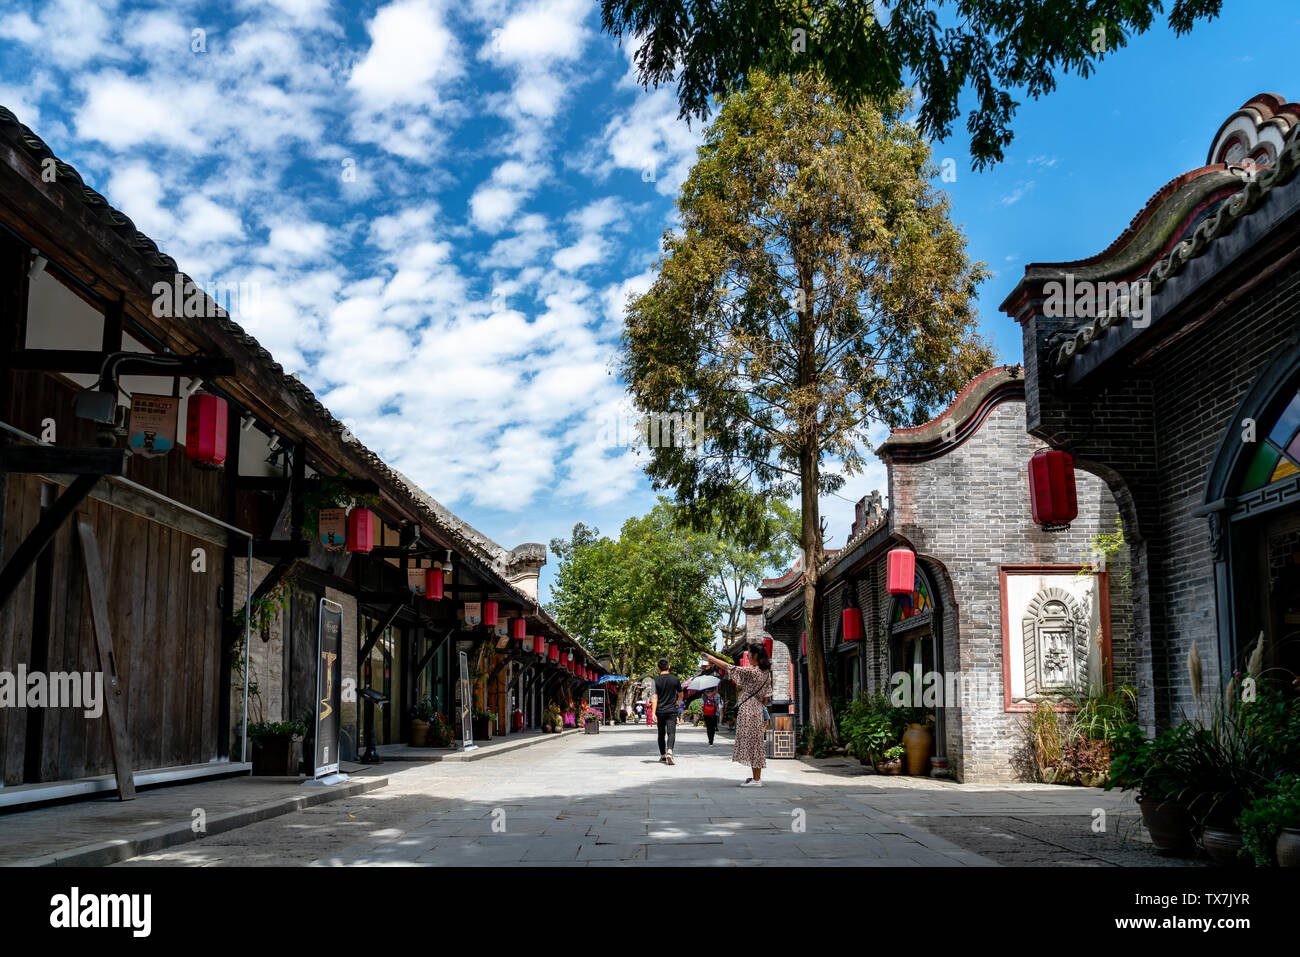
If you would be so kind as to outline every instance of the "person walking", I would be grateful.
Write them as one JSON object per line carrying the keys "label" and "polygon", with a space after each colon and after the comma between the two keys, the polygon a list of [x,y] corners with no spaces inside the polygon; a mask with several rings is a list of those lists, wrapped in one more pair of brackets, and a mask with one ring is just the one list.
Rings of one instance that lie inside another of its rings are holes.
{"label": "person walking", "polygon": [[701,712],[707,735],[709,745],[713,746],[716,731],[719,723],[720,713],[722,707],[719,686],[706,690],[701,696]]}
{"label": "person walking", "polygon": [[655,716],[658,724],[658,741],[660,753],[660,762],[673,765],[673,750],[675,743],[675,729],[684,693],[680,679],[670,671],[670,663],[666,657],[658,660],[659,675],[654,679],[654,691],[649,712]]}
{"label": "person walking", "polygon": [[773,693],[769,658],[761,644],[749,644],[747,650],[751,666],[733,666],[706,653],[705,657],[718,667],[727,669],[727,676],[738,688],[738,699],[733,756],[733,761],[750,767],[752,776],[742,782],[742,786],[762,787],[761,773],[766,763],[764,701]]}

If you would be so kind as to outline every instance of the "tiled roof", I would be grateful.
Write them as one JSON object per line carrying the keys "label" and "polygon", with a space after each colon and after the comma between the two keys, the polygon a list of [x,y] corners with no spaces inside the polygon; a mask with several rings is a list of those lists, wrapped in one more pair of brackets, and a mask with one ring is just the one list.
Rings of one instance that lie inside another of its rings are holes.
{"label": "tiled roof", "polygon": [[[161,251],[154,241],[137,229],[128,217],[111,206],[103,196],[86,184],[74,167],[56,158],[46,144],[8,109],[0,105],[0,135],[19,145],[35,167],[50,159],[58,176],[47,188],[59,188],[79,199],[100,221],[126,240],[147,267],[192,279],[181,272],[175,260]],[[431,526],[444,534],[458,550],[477,559],[498,573],[503,574],[509,552],[456,516],[353,437],[347,443],[352,453],[363,460]],[[220,304],[211,301],[208,311],[216,317],[208,320],[214,329],[251,351],[262,366],[279,377],[283,389],[299,398],[316,417],[318,426],[339,438],[340,447],[345,444],[344,435],[351,435],[305,384],[285,370],[263,346],[227,314]],[[533,605],[558,630],[563,630],[538,608],[535,600],[502,579],[494,584],[523,606]]]}

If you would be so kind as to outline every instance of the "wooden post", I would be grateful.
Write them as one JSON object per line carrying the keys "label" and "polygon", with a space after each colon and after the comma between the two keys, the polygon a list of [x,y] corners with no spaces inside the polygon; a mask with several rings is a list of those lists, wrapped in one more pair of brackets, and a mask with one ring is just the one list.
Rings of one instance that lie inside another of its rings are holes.
{"label": "wooden post", "polygon": [[121,801],[133,800],[135,796],[131,755],[128,741],[121,684],[118,676],[109,620],[107,595],[96,537],[89,517],[83,513],[77,515],[77,524],[84,557],[84,568],[100,670],[104,675],[107,700],[105,704],[119,795]]}

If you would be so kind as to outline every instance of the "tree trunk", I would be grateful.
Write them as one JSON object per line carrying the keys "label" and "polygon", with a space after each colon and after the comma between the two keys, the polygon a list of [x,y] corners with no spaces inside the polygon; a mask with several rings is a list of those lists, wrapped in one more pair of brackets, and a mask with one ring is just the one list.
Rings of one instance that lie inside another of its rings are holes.
{"label": "tree trunk", "polygon": [[814,732],[825,732],[838,743],[836,726],[832,709],[820,623],[819,567],[822,550],[818,495],[818,471],[815,453],[806,450],[800,454],[801,486],[801,512],[802,520],[801,543],[803,559],[804,623],[808,661],[809,720]]}

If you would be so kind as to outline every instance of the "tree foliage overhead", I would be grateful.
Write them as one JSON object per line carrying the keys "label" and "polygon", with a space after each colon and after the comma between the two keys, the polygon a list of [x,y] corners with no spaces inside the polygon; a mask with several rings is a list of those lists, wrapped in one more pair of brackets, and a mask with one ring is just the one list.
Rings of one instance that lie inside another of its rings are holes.
{"label": "tree foliage overhead", "polygon": [[[602,29],[619,39],[626,35],[639,43],[634,58],[640,80],[647,88],[676,80],[682,117],[708,117],[711,99],[745,86],[752,71],[820,76],[846,104],[887,100],[905,83],[914,82],[920,93],[918,124],[924,136],[941,140],[949,136],[963,89],[971,88],[978,103],[967,119],[973,163],[978,169],[999,161],[1013,137],[1012,123],[1018,103],[1011,94],[1022,90],[1035,99],[1054,90],[1058,74],[1088,77],[1105,54],[1126,45],[1130,37],[1146,32],[1165,6],[1157,0],[898,0],[602,0]],[[1197,21],[1218,16],[1223,0],[1173,0],[1167,24],[1179,36],[1189,32]]]}
{"label": "tree foliage overhead", "polygon": [[[677,504],[697,529],[719,519],[724,534],[738,529],[744,540],[753,541],[764,499],[799,496],[807,621],[819,621],[815,586],[822,553],[818,498],[861,469],[872,425],[917,425],[992,361],[991,351],[976,333],[971,301],[986,269],[967,260],[964,238],[948,219],[947,198],[931,186],[930,151],[915,128],[900,119],[908,98],[896,91],[880,110],[870,105],[844,106],[823,79],[755,74],[746,90],[730,96],[721,107],[678,198],[681,233],[667,234],[653,285],[626,306],[621,373],[640,409],[660,413],[694,407],[703,410],[707,439],[702,448],[665,445],[652,449],[647,471],[655,487],[674,490]],[[824,730],[832,721],[819,642],[809,641],[812,720]],[[842,475],[822,471],[827,458],[842,463]]]}

